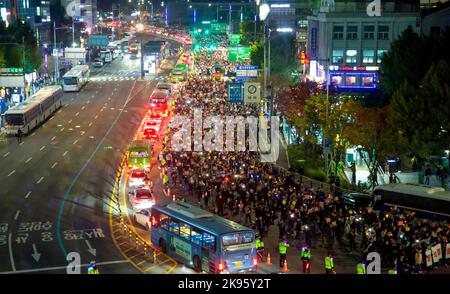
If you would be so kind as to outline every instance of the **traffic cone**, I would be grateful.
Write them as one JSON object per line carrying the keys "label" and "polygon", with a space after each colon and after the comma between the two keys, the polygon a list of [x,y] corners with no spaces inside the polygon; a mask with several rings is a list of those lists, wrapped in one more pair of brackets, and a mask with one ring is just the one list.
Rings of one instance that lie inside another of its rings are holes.
{"label": "traffic cone", "polygon": [[267,265],[272,265],[271,260],[270,253],[268,253],[267,260]]}
{"label": "traffic cone", "polygon": [[285,260],[284,263],[283,270],[281,270],[285,273],[289,271],[287,265],[287,260]]}

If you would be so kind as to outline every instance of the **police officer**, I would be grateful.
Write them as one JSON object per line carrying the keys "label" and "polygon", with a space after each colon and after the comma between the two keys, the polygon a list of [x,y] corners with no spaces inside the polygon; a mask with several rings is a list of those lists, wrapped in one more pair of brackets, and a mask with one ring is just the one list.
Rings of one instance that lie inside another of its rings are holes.
{"label": "police officer", "polygon": [[88,268],[88,274],[99,274],[99,271],[96,265],[96,262],[95,261],[91,261]]}
{"label": "police officer", "polygon": [[280,262],[280,267],[284,267],[283,266],[286,260],[286,256],[287,248],[290,246],[284,238],[279,244]]}
{"label": "police officer", "polygon": [[310,261],[312,256],[310,251],[308,247],[303,247],[301,253],[301,258],[303,262],[303,273],[310,273]]}
{"label": "police officer", "polygon": [[334,265],[333,258],[331,254],[332,253],[328,253],[326,257],[325,258],[325,266],[326,274],[332,274],[334,269]]}
{"label": "police officer", "polygon": [[390,268],[389,266],[388,274],[397,274],[397,272],[395,264],[391,264]]}
{"label": "police officer", "polygon": [[356,269],[357,274],[366,274],[366,267],[364,261],[361,261],[361,262],[357,264]]}
{"label": "police officer", "polygon": [[259,234],[257,234],[256,239],[256,249],[258,257],[261,263],[262,262],[263,262],[264,243],[264,242]]}

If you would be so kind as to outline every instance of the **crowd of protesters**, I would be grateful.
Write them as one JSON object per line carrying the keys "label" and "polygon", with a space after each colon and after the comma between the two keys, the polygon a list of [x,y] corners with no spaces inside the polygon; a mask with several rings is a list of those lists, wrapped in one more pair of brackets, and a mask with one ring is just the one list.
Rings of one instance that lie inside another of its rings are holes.
{"label": "crowd of protesters", "polygon": [[[426,250],[437,244],[441,244],[444,255],[440,263],[445,264],[445,248],[450,236],[449,225],[445,222],[430,221],[418,218],[413,213],[396,210],[377,212],[370,208],[348,206],[341,199],[341,193],[335,188],[332,194],[319,188],[314,189],[296,181],[290,173],[272,164],[260,162],[257,152],[183,151],[172,151],[169,140],[164,145],[161,158],[165,158],[164,169],[169,178],[168,184],[171,189],[178,190],[191,197],[202,207],[218,214],[254,228],[262,238],[266,237],[271,226],[277,226],[280,240],[285,239],[299,248],[306,246],[313,249],[320,245],[331,251],[336,242],[346,245],[349,253],[364,258],[370,252],[379,252],[386,267],[395,267],[398,273],[419,273],[432,270],[425,262]],[[192,74],[181,89],[181,98],[176,101],[175,114],[191,116],[195,108],[201,108],[204,116],[213,115],[257,115],[258,107],[226,103],[226,82]],[[200,72],[220,61],[220,55],[203,53],[196,55],[195,63]],[[168,134],[169,138],[178,130],[172,129]]]}

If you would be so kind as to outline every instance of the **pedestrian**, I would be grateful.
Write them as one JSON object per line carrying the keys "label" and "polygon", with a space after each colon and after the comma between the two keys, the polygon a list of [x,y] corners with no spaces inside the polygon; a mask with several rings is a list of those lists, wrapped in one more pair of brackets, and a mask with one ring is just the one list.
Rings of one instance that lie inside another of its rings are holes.
{"label": "pedestrian", "polygon": [[355,162],[352,162],[351,166],[352,176],[352,185],[356,185],[356,167]]}
{"label": "pedestrian", "polygon": [[430,167],[427,167],[425,170],[425,185],[430,185],[430,181],[431,171]]}
{"label": "pedestrian", "polygon": [[252,210],[250,206],[250,204],[247,204],[244,209],[245,209],[245,224],[250,224],[252,223],[252,219],[251,216]]}
{"label": "pedestrian", "polygon": [[281,240],[283,241],[280,241],[279,245],[280,263],[280,264],[281,269],[284,265],[286,261],[287,247],[288,249],[289,245],[285,239]]}
{"label": "pedestrian", "polygon": [[23,133],[21,129],[19,128],[17,132],[17,139],[19,144],[22,143]]}
{"label": "pedestrian", "polygon": [[353,254],[353,253],[356,249],[356,244],[355,239],[356,233],[354,229],[351,229],[349,233],[348,232],[348,237],[350,253]]}
{"label": "pedestrian", "polygon": [[359,274],[366,274],[366,266],[364,260],[361,261],[361,262],[357,264],[356,269],[356,273]]}

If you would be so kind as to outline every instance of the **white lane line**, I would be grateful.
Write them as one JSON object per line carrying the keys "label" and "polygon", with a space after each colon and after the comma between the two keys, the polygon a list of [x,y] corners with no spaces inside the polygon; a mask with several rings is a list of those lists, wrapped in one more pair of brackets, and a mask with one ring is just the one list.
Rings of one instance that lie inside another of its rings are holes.
{"label": "white lane line", "polygon": [[22,142],[18,145],[21,146],[25,143],[23,142]]}
{"label": "white lane line", "polygon": [[36,135],[36,132],[33,132],[30,136],[32,137]]}
{"label": "white lane line", "polygon": [[8,156],[10,153],[11,152],[8,152],[3,155],[4,158]]}
{"label": "white lane line", "polygon": [[92,126],[92,122],[90,122],[88,126],[90,126],[88,127]]}
{"label": "white lane line", "polygon": [[85,108],[85,106],[82,106],[81,110],[84,110]]}
{"label": "white lane line", "polygon": [[26,199],[31,195],[31,191],[30,191],[25,195],[25,199]]}
{"label": "white lane line", "polygon": [[12,233],[9,233],[8,241],[9,251],[10,260],[12,269],[12,273],[16,272],[15,262],[14,261],[12,249]]}
{"label": "white lane line", "polygon": [[[67,265],[63,265],[65,266],[52,267],[38,268],[33,269],[19,270],[17,272],[15,266],[12,267],[14,271],[4,272],[0,272],[0,274],[5,274],[22,273],[43,272],[47,271],[60,270],[65,270],[67,269]],[[115,264],[128,263],[128,261],[126,260],[116,260],[118,261],[97,262],[96,265],[108,265]],[[88,264],[80,264],[82,265],[77,265],[75,266],[76,268],[81,267],[87,267],[90,265]],[[10,252],[11,262],[13,265],[12,253],[11,249]],[[11,232],[10,235],[9,242],[10,248],[11,246]]]}
{"label": "white lane line", "polygon": [[77,116],[79,115],[79,112],[78,112],[74,115]]}
{"label": "white lane line", "polygon": [[49,120],[51,120],[55,117],[53,115]]}
{"label": "white lane line", "polygon": [[41,152],[44,148],[45,149],[46,146],[45,145],[41,147],[40,150]]}
{"label": "white lane line", "polygon": [[55,162],[51,167],[52,170],[57,164],[57,162]]}
{"label": "white lane line", "polygon": [[78,141],[78,139],[74,141],[73,144],[74,146]]}
{"label": "white lane line", "polygon": [[18,220],[17,219],[20,213],[20,209],[19,211],[18,209],[15,215],[14,220]]}
{"label": "white lane line", "polygon": [[41,177],[36,183],[36,184],[40,184],[44,178],[45,177]]}
{"label": "white lane line", "polygon": [[98,118],[98,115],[97,115],[93,118],[96,119]]}
{"label": "white lane line", "polygon": [[52,141],[56,139],[56,136],[52,137],[51,141]]}
{"label": "white lane line", "polygon": [[102,112],[103,112],[104,108],[103,108],[99,111]]}
{"label": "white lane line", "polygon": [[90,100],[88,100],[87,103],[88,105],[90,102]]}
{"label": "white lane line", "polygon": [[11,171],[7,176],[9,177],[15,173],[17,171],[15,170]]}
{"label": "white lane line", "polygon": [[110,108],[110,110],[115,110],[114,106],[113,108]]}
{"label": "white lane line", "polygon": [[64,129],[63,127],[60,131],[60,132],[64,131]]}
{"label": "white lane line", "polygon": [[69,151],[65,151],[63,154],[63,156],[66,156],[68,152]]}
{"label": "white lane line", "polygon": [[27,163],[32,160],[32,157],[30,157],[24,162]]}
{"label": "white lane line", "polygon": [[72,123],[73,119],[72,119],[68,121],[69,124]]}

